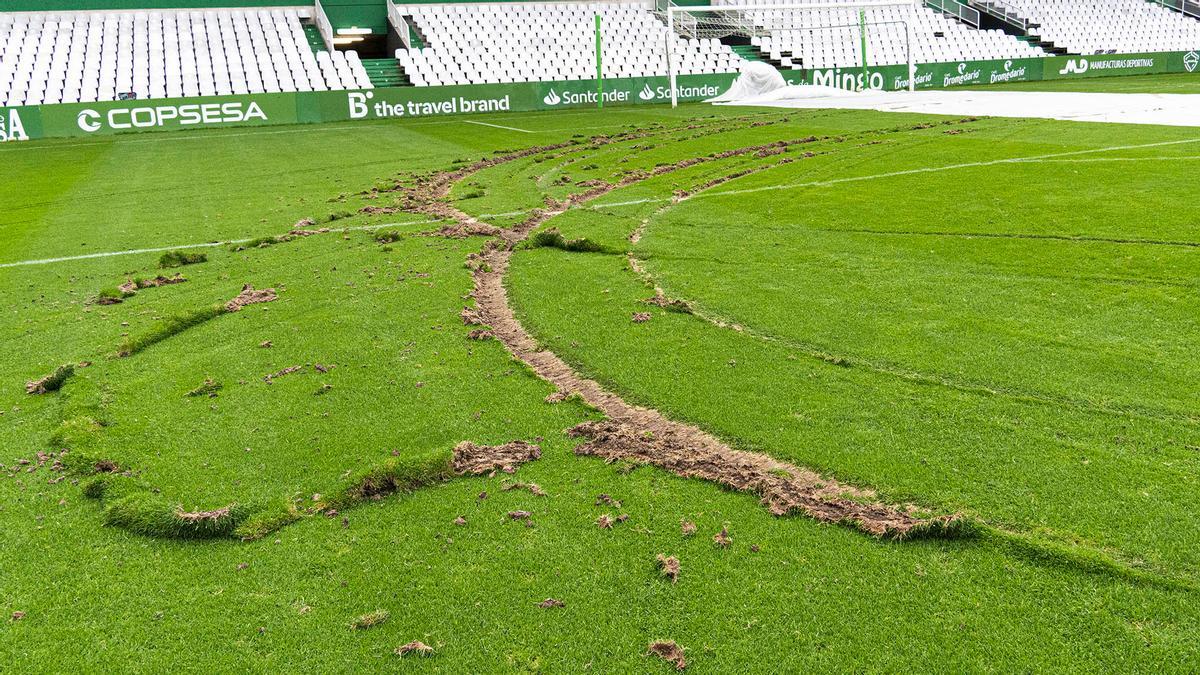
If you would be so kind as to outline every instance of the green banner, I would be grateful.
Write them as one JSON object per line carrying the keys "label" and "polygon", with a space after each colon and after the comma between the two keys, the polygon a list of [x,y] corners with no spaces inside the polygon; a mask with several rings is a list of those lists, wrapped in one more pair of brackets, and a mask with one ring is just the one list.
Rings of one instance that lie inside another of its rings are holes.
{"label": "green banner", "polygon": [[[561,109],[666,102],[672,97],[667,76],[604,79],[602,89],[596,79],[570,81],[430,87],[406,87],[351,91],[286,93],[200,98],[110,102],[0,108],[0,143],[54,137],[82,137],[134,132],[269,125]],[[923,64],[915,68],[915,88],[934,89],[1050,79],[1119,75],[1196,72],[1200,63],[1198,51],[1142,54],[1036,58]],[[847,89],[903,90],[909,88],[908,66],[894,65],[867,68],[783,71],[784,76],[790,83],[824,85]],[[677,95],[680,102],[701,101],[727,92],[736,74],[677,76]]]}
{"label": "green banner", "polygon": [[[1044,58],[993,60],[920,64],[915,66],[915,89],[934,89],[1043,79]],[[791,71],[797,74],[788,79],[792,82],[836,87],[849,90],[858,90],[862,89],[895,91],[909,89],[908,65],[888,65],[863,69],[827,69],[811,71]]]}
{"label": "green banner", "polygon": [[1195,72],[1197,63],[1197,52],[1170,52],[1135,54],[1077,56],[1059,56],[1046,59],[1044,79],[1048,80],[1087,77],[1152,74],[1175,72]]}

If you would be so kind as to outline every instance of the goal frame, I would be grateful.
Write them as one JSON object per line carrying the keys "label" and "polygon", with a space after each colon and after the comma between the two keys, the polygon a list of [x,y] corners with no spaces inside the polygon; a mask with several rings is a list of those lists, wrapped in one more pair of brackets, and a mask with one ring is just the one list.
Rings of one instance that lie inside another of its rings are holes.
{"label": "goal frame", "polygon": [[[678,107],[677,73],[672,47],[674,39],[678,37],[675,31],[676,21],[676,14],[711,13],[726,11],[785,10],[858,9],[864,45],[863,66],[864,73],[868,68],[865,56],[865,32],[867,24],[865,18],[865,10],[875,8],[905,6],[920,7],[920,0],[868,0],[860,2],[817,2],[763,5],[718,5],[692,6],[676,5],[668,1],[666,8],[668,29],[665,41],[665,47],[672,107]],[[913,33],[911,24],[903,19],[884,22],[876,22],[876,25],[883,23],[901,23],[905,26],[907,64],[909,91],[915,91],[915,76],[916,68],[912,49]],[[824,28],[821,26],[810,26],[810,29]]]}

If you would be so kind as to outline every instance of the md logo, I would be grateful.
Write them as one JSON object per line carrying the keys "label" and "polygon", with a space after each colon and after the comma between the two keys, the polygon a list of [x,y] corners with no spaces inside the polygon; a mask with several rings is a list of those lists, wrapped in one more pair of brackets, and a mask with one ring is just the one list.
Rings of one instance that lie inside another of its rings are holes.
{"label": "md logo", "polygon": [[963,75],[966,73],[967,65],[966,63],[959,63],[957,69],[958,75]]}
{"label": "md logo", "polygon": [[1007,72],[1011,71],[1013,65],[1011,60],[1006,60],[1003,67],[1004,71]]}
{"label": "md logo", "polygon": [[0,142],[17,141],[25,141],[29,139],[18,111],[14,109],[10,109],[6,112],[0,109]]}
{"label": "md logo", "polygon": [[556,106],[562,103],[562,98],[557,94],[553,88],[549,92],[543,99],[544,103],[549,106]]}
{"label": "md logo", "polygon": [[1087,59],[1079,58],[1081,59],[1070,59],[1066,64],[1058,73],[1062,75],[1075,74],[1085,74],[1089,69],[1089,63]]}
{"label": "md logo", "polygon": [[1195,72],[1200,62],[1200,55],[1195,51],[1191,51],[1184,56],[1183,63],[1188,73]]}

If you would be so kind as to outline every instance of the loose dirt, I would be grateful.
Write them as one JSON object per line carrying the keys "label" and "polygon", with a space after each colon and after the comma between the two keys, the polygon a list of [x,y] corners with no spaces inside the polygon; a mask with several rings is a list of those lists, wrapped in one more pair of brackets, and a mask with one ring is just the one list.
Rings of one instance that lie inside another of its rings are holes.
{"label": "loose dirt", "polygon": [[537,606],[544,609],[555,608],[561,608],[565,607],[565,603],[560,600],[552,598],[548,598],[536,604]]}
{"label": "loose dirt", "polygon": [[195,524],[207,522],[217,522],[229,516],[236,504],[230,504],[230,505],[217,509],[206,511],[200,511],[186,512],[179,508],[175,510],[174,514],[177,519],[190,524]]}
{"label": "loose dirt", "polygon": [[433,655],[434,649],[419,640],[415,640],[411,642],[401,646],[395,650],[395,654],[399,656],[405,656],[411,654],[415,654],[419,656]]}
{"label": "loose dirt", "polygon": [[713,536],[713,541],[715,545],[721,548],[728,548],[732,541],[732,539],[729,534],[727,527],[723,527],[720,531]]}
{"label": "loose dirt", "polygon": [[123,292],[128,293],[136,292],[138,290],[182,283],[188,280],[179,273],[172,277],[167,277],[159,275],[151,279],[139,279],[135,280],[131,279],[120,285],[118,289]]}
{"label": "loose dirt", "polygon": [[528,490],[532,495],[545,497],[549,495],[537,484],[533,483],[518,482],[505,482],[502,486],[502,491],[524,490]]}
{"label": "loose dirt", "polygon": [[238,295],[225,304],[225,309],[230,312],[236,312],[247,305],[269,302],[276,300],[277,296],[275,289],[271,288],[259,290],[255,290],[252,285],[246,284]]}
{"label": "loose dirt", "polygon": [[[812,471],[759,454],[738,451],[697,427],[669,420],[656,410],[633,406],[595,382],[579,375],[553,352],[542,349],[517,320],[507,298],[504,281],[514,246],[527,238],[537,227],[566,209],[638,181],[705,162],[815,141],[809,137],[730,150],[707,157],[686,159],[654,168],[650,173],[631,173],[617,183],[598,186],[542,209],[536,209],[520,224],[498,233],[499,243],[491,241],[468,262],[473,269],[475,309],[470,319],[491,327],[493,335],[514,355],[564,394],[576,394],[609,417],[607,421],[583,423],[570,431],[573,436],[589,439],[577,447],[576,454],[602,457],[608,462],[621,461],[653,465],[685,477],[700,478],[759,495],[764,505],[776,516],[799,512],[827,523],[850,523],[869,534],[899,538],[932,525],[943,525],[951,519],[925,520],[904,509],[875,501],[872,493],[825,478]],[[407,192],[408,208],[426,214],[432,207],[445,212],[444,200],[456,180],[489,166],[569,144],[559,144],[485,160],[463,169],[435,174]],[[461,225],[477,221],[463,213],[453,218]]]}
{"label": "loose dirt", "polygon": [[657,554],[657,565],[661,575],[670,579],[672,583],[676,583],[681,570],[679,561],[676,557],[663,554]]}
{"label": "loose dirt", "polygon": [[687,666],[684,654],[683,649],[673,641],[655,641],[648,646],[648,653],[659,657],[673,664],[677,670],[683,671]]}
{"label": "loose dirt", "polygon": [[465,441],[458,444],[454,449],[453,466],[455,472],[460,475],[477,475],[489,473],[499,470],[512,475],[518,465],[541,457],[540,446],[520,441],[514,441],[498,446],[484,446]]}
{"label": "loose dirt", "polygon": [[264,376],[264,381],[270,384],[276,379],[291,374],[301,371],[305,368],[300,365],[288,367],[276,372]]}

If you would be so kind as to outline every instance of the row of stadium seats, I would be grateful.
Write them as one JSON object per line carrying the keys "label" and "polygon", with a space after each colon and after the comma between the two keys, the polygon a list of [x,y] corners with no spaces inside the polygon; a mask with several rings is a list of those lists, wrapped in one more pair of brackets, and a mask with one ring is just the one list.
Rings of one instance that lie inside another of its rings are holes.
{"label": "row of stadium seats", "polygon": [[[867,35],[868,65],[906,64],[910,47],[915,63],[1017,58],[1046,56],[1043,50],[998,30],[976,30],[931,9],[916,4],[909,6],[877,7],[865,9]],[[862,67],[860,20],[859,8],[810,10],[772,9],[788,0],[717,0],[716,5],[756,5],[762,7],[741,11],[742,15],[769,35],[752,39],[752,44],[771,60],[797,69]]]}
{"label": "row of stadium seats", "polygon": [[1029,21],[1031,33],[1070,52],[1079,54],[1147,52],[1192,50],[1200,46],[1200,22],[1181,13],[1141,0],[1094,0],[1087,2],[1064,0],[1005,0],[1007,5]]}
{"label": "row of stadium seats", "polygon": [[311,9],[279,10],[151,11],[120,13],[83,12],[18,15],[0,13],[0,105],[25,105],[112,100],[126,94],[149,98],[368,88],[372,84],[354,52],[313,53],[300,22],[311,16]]}
{"label": "row of stadium seats", "polygon": [[[858,8],[808,10],[783,7],[792,0],[716,0],[717,6],[754,4],[753,9],[696,15],[682,31],[699,39],[673,34],[650,2],[424,4],[398,7],[424,39],[425,47],[397,50],[396,57],[412,83],[421,86],[587,79],[596,75],[595,20],[601,16],[603,77],[635,77],[667,74],[667,44],[680,74],[726,73],[739,71],[744,57],[715,37],[739,33],[729,26],[752,27],[751,47],[780,66],[795,68],[850,68],[862,66]],[[150,98],[372,88],[371,80],[355,51],[314,51],[303,25],[313,19],[313,8],[254,10],[0,13],[0,106],[111,100],[126,95]],[[1076,53],[1190,50],[1200,46],[1200,21],[1140,0],[979,0],[1005,4],[1023,11],[1040,37]],[[903,64],[911,53],[916,63],[1045,56],[1044,50],[1000,31],[977,30],[916,3],[910,6],[867,8],[867,65]]]}
{"label": "row of stadium seats", "polygon": [[[396,56],[416,86],[550,80],[575,80],[596,77],[595,16],[601,16],[602,72],[604,77],[635,77],[667,74],[665,49],[670,31],[643,3],[593,3],[556,3],[444,4],[398,7],[402,16],[410,16],[427,41],[427,47],[397,50]],[[690,40],[671,35],[678,74],[738,72],[742,58],[717,40]]]}

